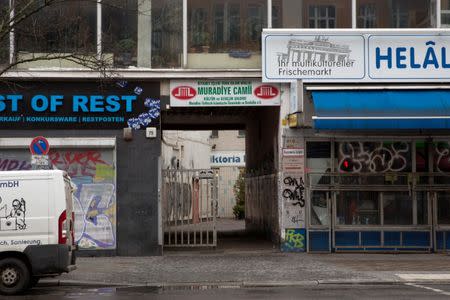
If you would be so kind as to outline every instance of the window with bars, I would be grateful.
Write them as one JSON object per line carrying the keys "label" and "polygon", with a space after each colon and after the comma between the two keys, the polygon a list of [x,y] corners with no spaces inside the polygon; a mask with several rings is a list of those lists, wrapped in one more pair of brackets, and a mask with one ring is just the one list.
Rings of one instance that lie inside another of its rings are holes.
{"label": "window with bars", "polygon": [[441,10],[441,27],[448,28],[450,28],[450,0],[444,1],[444,0],[442,1]]}
{"label": "window with bars", "polygon": [[333,5],[310,5],[308,11],[309,28],[336,28],[336,7]]}
{"label": "window with bars", "polygon": [[359,6],[358,15],[358,28],[376,28],[377,26],[376,8],[376,4],[374,3],[371,3],[367,4],[363,4]]}

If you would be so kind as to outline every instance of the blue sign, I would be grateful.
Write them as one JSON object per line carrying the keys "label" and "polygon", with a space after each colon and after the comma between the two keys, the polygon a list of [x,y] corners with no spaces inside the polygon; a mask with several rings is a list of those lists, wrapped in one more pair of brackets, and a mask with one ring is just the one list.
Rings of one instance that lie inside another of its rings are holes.
{"label": "blue sign", "polygon": [[153,82],[133,82],[121,81],[116,83],[112,82],[99,83],[93,82],[29,82],[21,84],[22,89],[17,87],[12,88],[8,85],[0,84],[0,124],[1,128],[26,129],[121,129],[127,127],[135,129],[142,129],[148,126],[159,127],[160,104],[159,99],[159,83]]}

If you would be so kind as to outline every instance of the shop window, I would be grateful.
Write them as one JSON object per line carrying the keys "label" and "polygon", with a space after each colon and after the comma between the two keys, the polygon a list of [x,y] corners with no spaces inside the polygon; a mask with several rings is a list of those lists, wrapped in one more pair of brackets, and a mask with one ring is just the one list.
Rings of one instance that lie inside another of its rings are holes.
{"label": "shop window", "polygon": [[407,142],[385,142],[341,142],[336,144],[336,148],[337,166],[338,172],[347,173],[374,173],[397,172],[412,172],[411,159],[411,144]]}
{"label": "shop window", "polygon": [[447,192],[438,192],[437,195],[437,223],[443,225],[450,225],[450,194]]}
{"label": "shop window", "polygon": [[450,171],[450,143],[447,141],[441,141],[433,143],[433,150],[434,154],[433,165],[434,172],[441,173],[449,173]]}
{"label": "shop window", "polygon": [[337,201],[336,205],[337,213],[337,218],[336,223],[340,225],[380,225],[379,193],[377,192],[369,191],[367,192],[341,192],[335,196],[337,196]]}
{"label": "shop window", "polygon": [[321,225],[328,226],[330,221],[329,211],[327,197],[328,199],[328,193],[323,191],[313,191],[311,194],[311,225]]}
{"label": "shop window", "polygon": [[418,192],[416,193],[417,209],[417,224],[420,225],[428,225],[428,200],[427,193],[425,192]]}
{"label": "shop window", "polygon": [[430,144],[424,141],[417,141],[419,142],[415,142],[416,152],[416,159],[415,163],[416,171],[418,174],[418,183],[421,184],[426,184],[428,183],[430,178],[429,178],[428,174],[430,171],[429,154]]}
{"label": "shop window", "polygon": [[313,185],[320,184],[330,184],[330,176],[322,174],[331,172],[331,142],[307,142],[306,147],[306,162],[309,173],[311,173],[310,179]]}
{"label": "shop window", "polygon": [[207,1],[193,0],[188,2],[188,68],[260,68],[261,34],[263,28],[267,27],[267,2],[263,0],[248,0],[244,1],[232,0],[219,0]]}
{"label": "shop window", "polygon": [[416,172],[423,173],[429,172],[429,156],[428,143],[427,143],[423,141],[420,141],[415,143],[416,147]]}
{"label": "shop window", "polygon": [[433,170],[436,174],[433,179],[435,184],[450,184],[450,179],[448,175],[450,171],[450,143],[447,141],[440,141],[432,143],[433,159]]}
{"label": "shop window", "polygon": [[384,225],[413,225],[412,198],[409,192],[384,192],[383,195],[383,205]]}

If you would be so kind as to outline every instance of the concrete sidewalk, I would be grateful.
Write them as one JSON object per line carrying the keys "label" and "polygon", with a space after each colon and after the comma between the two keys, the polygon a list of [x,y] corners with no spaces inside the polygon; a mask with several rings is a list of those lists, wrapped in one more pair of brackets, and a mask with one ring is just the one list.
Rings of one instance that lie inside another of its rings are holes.
{"label": "concrete sidewalk", "polygon": [[160,257],[122,257],[78,258],[78,270],[55,279],[42,281],[52,284],[132,285],[168,286],[179,285],[270,286],[304,285],[327,283],[346,284],[351,283],[360,284],[369,283],[400,284],[406,282],[450,282],[450,256],[441,254],[327,254],[319,255],[286,253],[263,251],[249,251],[217,253],[213,251],[206,252],[173,252]]}

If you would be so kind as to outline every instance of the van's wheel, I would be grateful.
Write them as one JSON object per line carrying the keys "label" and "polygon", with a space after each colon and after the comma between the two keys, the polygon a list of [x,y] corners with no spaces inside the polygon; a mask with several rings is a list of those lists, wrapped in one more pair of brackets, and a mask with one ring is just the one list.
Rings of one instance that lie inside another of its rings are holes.
{"label": "van's wheel", "polygon": [[29,287],[30,288],[31,288],[35,287],[38,283],[40,279],[40,277],[34,276],[32,276],[30,280]]}
{"label": "van's wheel", "polygon": [[11,295],[23,292],[29,287],[30,281],[30,272],[28,268],[24,262],[19,259],[15,258],[6,258],[1,260],[0,261],[0,293],[6,295]]}

